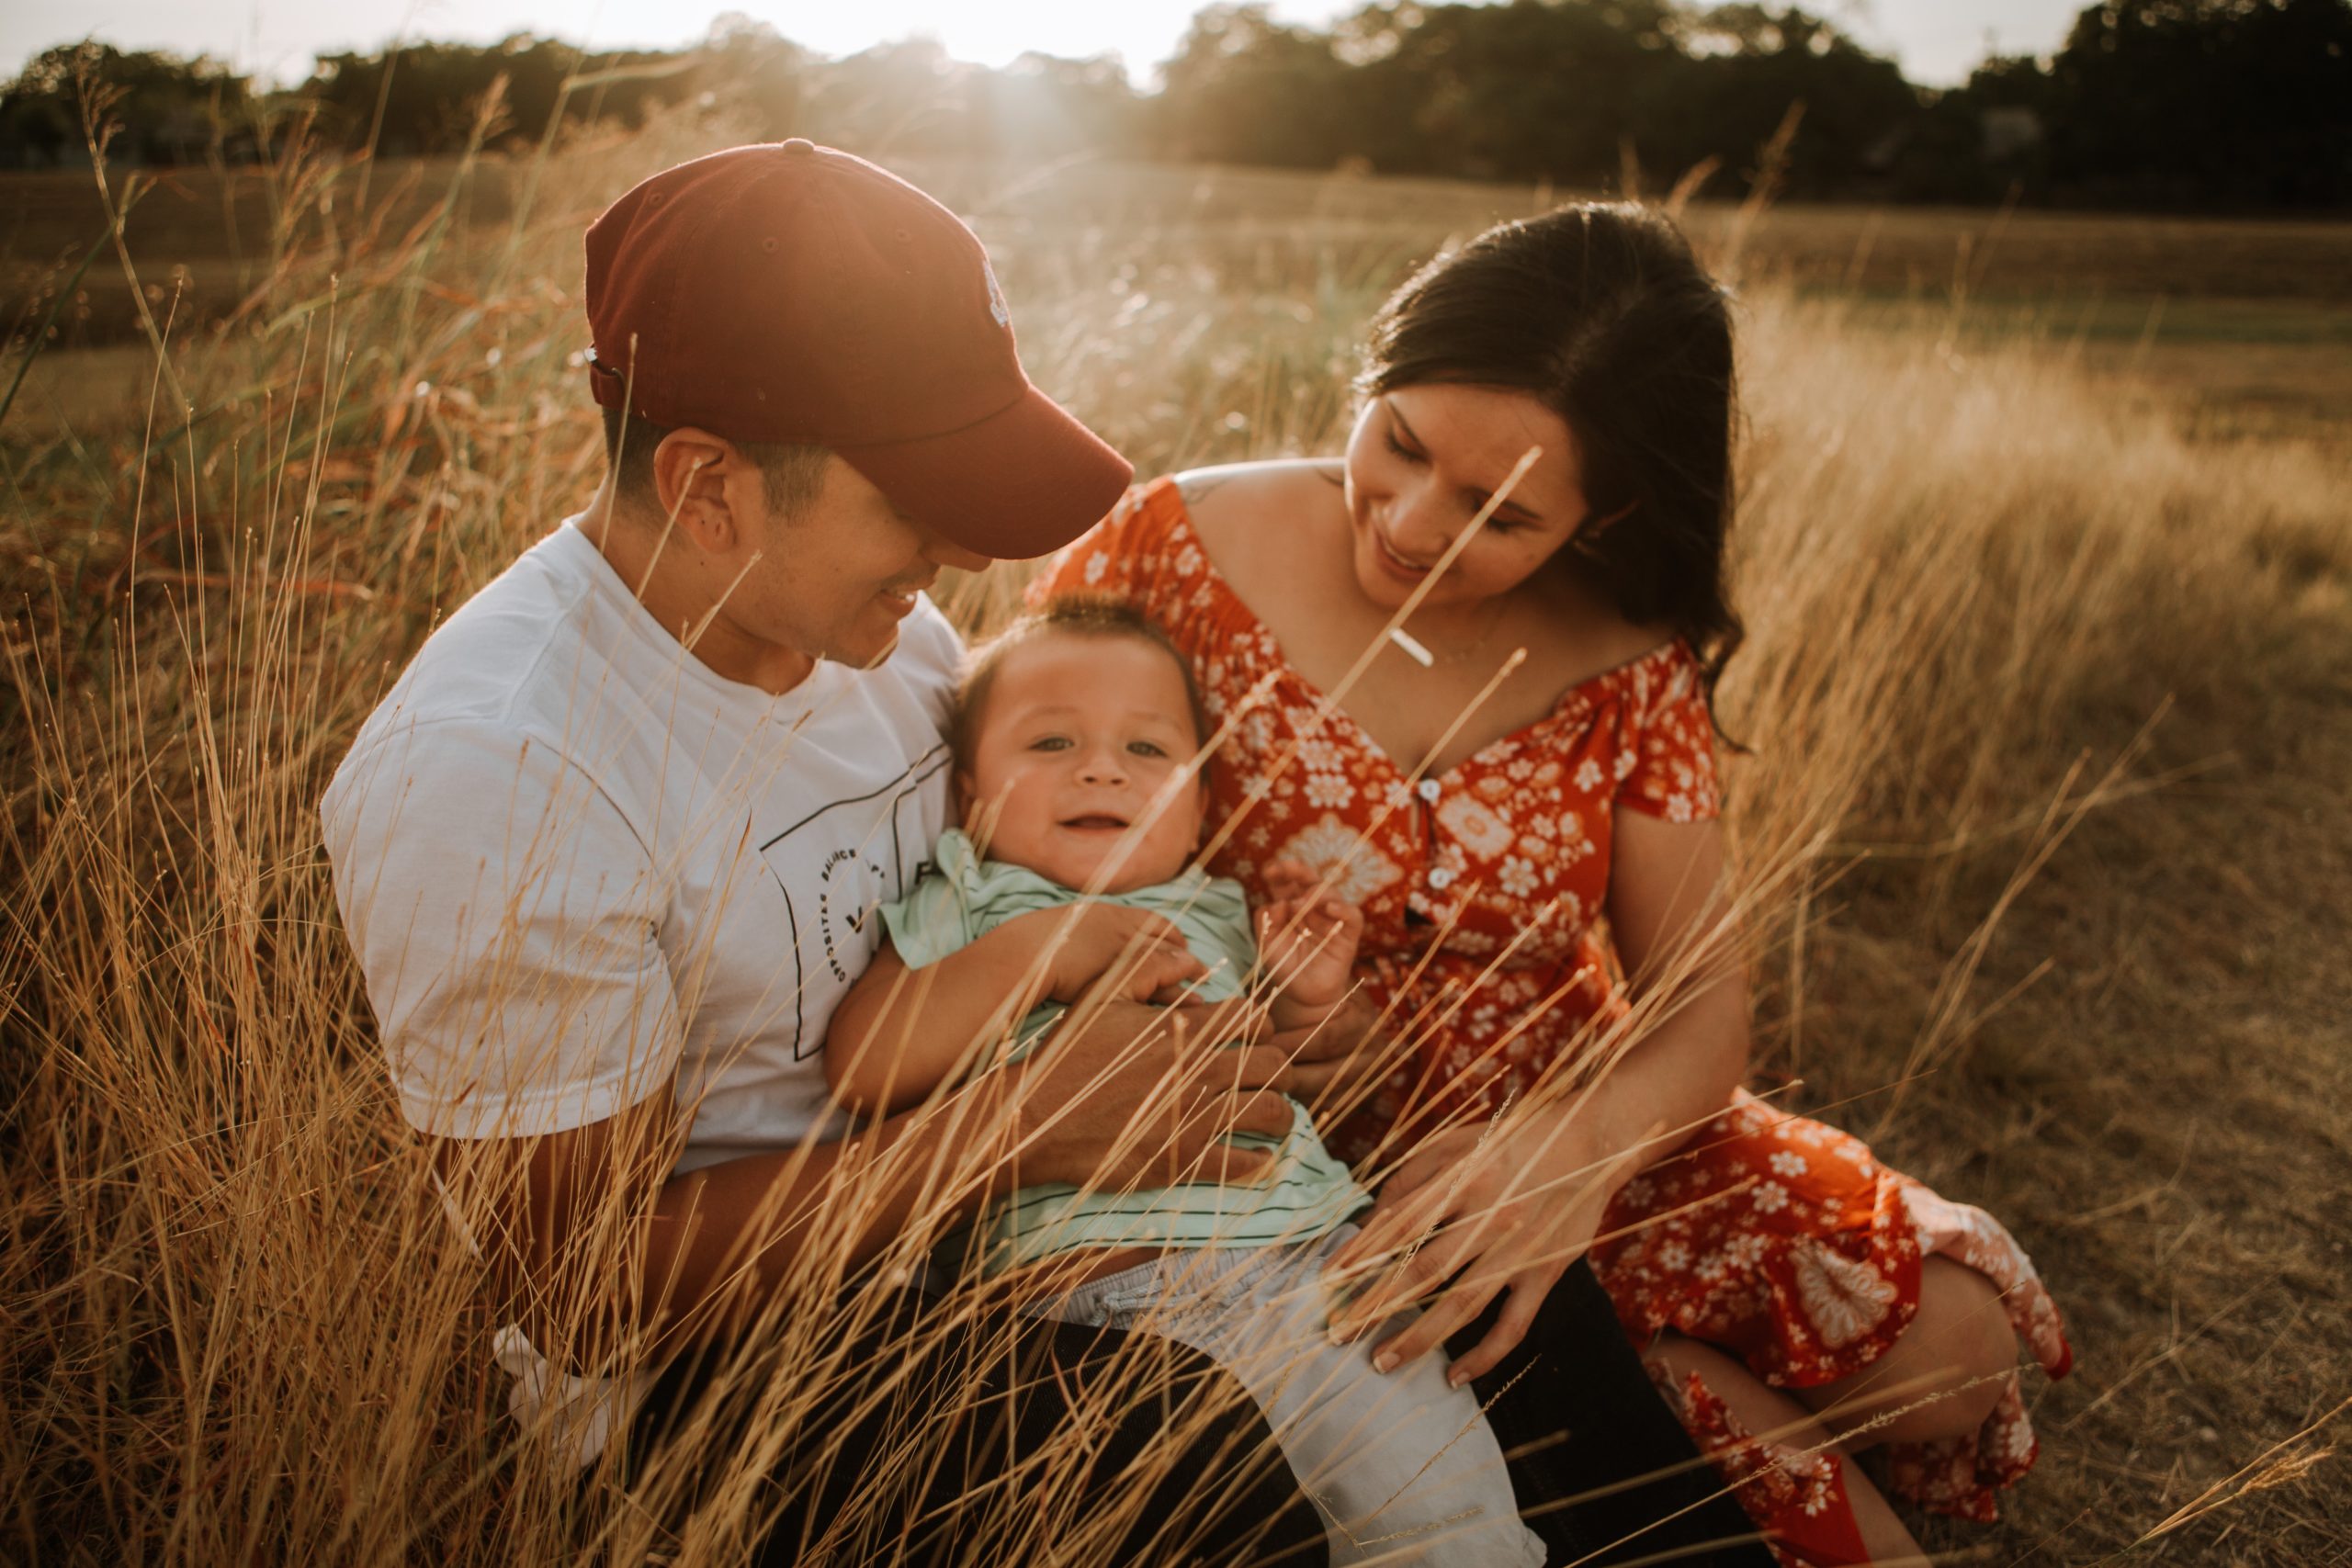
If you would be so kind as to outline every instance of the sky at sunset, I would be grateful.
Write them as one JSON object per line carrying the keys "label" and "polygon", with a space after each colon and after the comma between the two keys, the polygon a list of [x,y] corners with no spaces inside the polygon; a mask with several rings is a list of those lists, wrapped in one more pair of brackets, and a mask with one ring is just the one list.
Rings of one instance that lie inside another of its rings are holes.
{"label": "sky at sunset", "polygon": [[[1200,0],[858,0],[854,4],[809,4],[805,0],[715,0],[707,8],[673,0],[341,0],[331,6],[307,0],[11,0],[0,8],[0,72],[11,76],[32,53],[86,35],[122,48],[209,53],[239,69],[279,83],[301,80],[318,51],[378,50],[397,38],[489,41],[525,29],[592,47],[677,46],[699,39],[718,12],[736,9],[772,25],[786,38],[835,56],[919,33],[936,37],[955,58],[1000,66],[1027,50],[1072,57],[1117,52],[1138,82],[1148,85],[1152,66],[1172,53]],[[1987,51],[2046,54],[2058,47],[2085,0],[1815,0],[1808,8],[1828,16],[1872,50],[1894,58],[1914,82],[1939,85],[1959,83]],[[1322,26],[1356,5],[1277,0],[1272,11],[1282,20]]]}

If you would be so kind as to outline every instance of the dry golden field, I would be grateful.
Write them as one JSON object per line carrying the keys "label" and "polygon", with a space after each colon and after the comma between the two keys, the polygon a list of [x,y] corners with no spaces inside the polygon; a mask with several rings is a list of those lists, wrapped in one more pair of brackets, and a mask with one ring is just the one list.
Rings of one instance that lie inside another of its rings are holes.
{"label": "dry golden field", "polygon": [[[1733,826],[1756,897],[1758,1071],[1947,1191],[2006,1217],[2068,1311],[2078,1366],[2067,1383],[2030,1389],[2044,1457],[1995,1528],[1922,1527],[1951,1562],[2304,1565],[2352,1560],[2352,227],[1962,213],[1700,209],[1689,222],[1739,288],[1747,407],[1738,595],[1752,635],[1725,682]],[[589,493],[603,460],[577,364],[580,227],[637,176],[715,144],[702,130],[662,128],[522,164],[304,163],[233,181],[184,175],[142,197],[111,244],[95,188],[0,184],[0,252],[11,319],[33,338],[55,304],[53,347],[0,359],[0,1061],[8,1115],[0,1274],[0,1556],[62,1562],[501,1562],[654,1551],[645,1511],[552,1487],[518,1454],[487,1377],[479,1271],[446,1236],[393,1108],[326,886],[314,802],[356,722],[433,623]],[[976,220],[998,257],[1032,374],[1153,473],[1209,460],[1330,447],[1344,424],[1351,338],[1382,290],[1450,233],[1551,199],[1525,190],[1087,165],[1047,171],[916,170]],[[666,1558],[718,1563],[757,1496],[737,1485]],[[1008,1554],[1088,1539],[1049,1507],[999,1528]],[[977,622],[1004,600],[1000,582],[963,599]]]}

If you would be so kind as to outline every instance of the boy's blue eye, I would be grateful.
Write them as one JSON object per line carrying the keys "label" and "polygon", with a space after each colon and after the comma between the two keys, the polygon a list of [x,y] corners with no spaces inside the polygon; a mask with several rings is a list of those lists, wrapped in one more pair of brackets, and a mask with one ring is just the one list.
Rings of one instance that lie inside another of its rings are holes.
{"label": "boy's blue eye", "polygon": [[1136,740],[1129,743],[1128,750],[1136,754],[1154,758],[1165,758],[1169,753],[1156,743],[1146,740]]}
{"label": "boy's blue eye", "polygon": [[1050,735],[1038,738],[1030,743],[1029,750],[1042,751],[1057,751],[1068,749],[1071,743],[1065,736]]}

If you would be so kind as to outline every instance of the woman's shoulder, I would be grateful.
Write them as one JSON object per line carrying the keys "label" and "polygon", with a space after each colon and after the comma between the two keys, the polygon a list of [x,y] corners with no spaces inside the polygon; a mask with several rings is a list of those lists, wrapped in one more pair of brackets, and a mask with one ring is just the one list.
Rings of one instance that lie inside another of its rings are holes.
{"label": "woman's shoulder", "polygon": [[1285,458],[1203,468],[1181,471],[1170,480],[1196,527],[1207,533],[1247,524],[1270,512],[1284,512],[1340,494],[1341,468],[1338,460]]}
{"label": "woman's shoulder", "polygon": [[1263,521],[1312,505],[1315,497],[1338,495],[1337,464],[1279,460],[1192,469],[1131,488],[1109,516],[1057,554],[1030,583],[1023,596],[1033,608],[1054,595],[1080,592],[1124,598],[1165,619],[1180,603],[1197,609],[1203,598],[1225,597],[1210,585],[1222,578],[1225,590],[1249,597],[1244,584],[1270,562],[1268,554],[1295,530],[1268,529]]}
{"label": "woman's shoulder", "polygon": [[1334,505],[1341,494],[1341,469],[1338,460],[1275,459],[1192,469],[1175,475],[1170,484],[1194,532],[1222,569],[1245,572],[1264,551],[1298,541],[1298,529],[1268,527],[1268,524],[1313,514],[1316,508]]}

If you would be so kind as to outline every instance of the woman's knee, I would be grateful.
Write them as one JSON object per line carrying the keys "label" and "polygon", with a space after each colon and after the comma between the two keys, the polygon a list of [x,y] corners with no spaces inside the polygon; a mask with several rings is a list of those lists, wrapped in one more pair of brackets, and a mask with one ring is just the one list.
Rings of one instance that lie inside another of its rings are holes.
{"label": "woman's knee", "polygon": [[1930,1257],[1922,1266],[1920,1308],[1887,1353],[1855,1375],[1798,1392],[1800,1397],[1855,1447],[1890,1441],[1935,1440],[1975,1432],[1999,1404],[2017,1368],[2018,1342],[1996,1290],[1981,1273],[1949,1259]]}
{"label": "woman's knee", "polygon": [[1998,1404],[2017,1369],[2019,1345],[1997,1290],[1984,1275],[1949,1258],[1930,1258],[1922,1264],[1922,1311],[1905,1335],[1924,1335],[1923,1348],[1929,1366],[1949,1369],[1952,1426],[1959,1431],[1973,1431]]}

